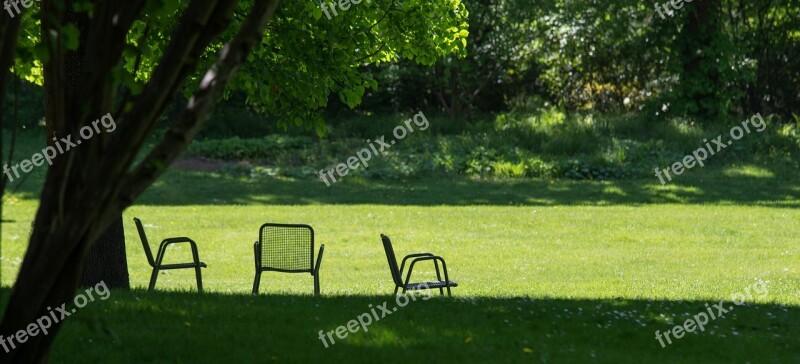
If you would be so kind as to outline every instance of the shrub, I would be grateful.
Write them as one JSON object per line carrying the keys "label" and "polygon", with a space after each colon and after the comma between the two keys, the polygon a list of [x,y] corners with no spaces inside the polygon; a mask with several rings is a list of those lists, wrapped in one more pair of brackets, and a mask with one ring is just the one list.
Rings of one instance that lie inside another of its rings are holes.
{"label": "shrub", "polygon": [[295,137],[280,135],[271,135],[267,137],[256,139],[241,139],[237,137],[215,140],[196,141],[190,147],[187,154],[225,160],[240,160],[263,161],[274,160],[282,152],[288,150],[298,150],[308,146],[312,143],[311,137]]}
{"label": "shrub", "polygon": [[[477,177],[522,178],[561,178],[587,180],[599,180],[629,178],[650,178],[654,167],[664,167],[678,161],[701,145],[703,139],[729,132],[730,125],[719,125],[705,129],[681,120],[643,127],[634,125],[635,119],[622,116],[604,117],[598,120],[588,115],[567,115],[556,110],[545,110],[531,115],[500,115],[493,120],[475,123],[472,128],[457,135],[436,135],[427,131],[415,133],[392,146],[384,155],[373,156],[367,168],[358,168],[349,173],[361,177],[392,180],[441,175],[459,175]],[[227,160],[242,160],[250,162],[250,167],[231,167],[222,172],[241,175],[277,175],[300,178],[313,178],[320,169],[330,169],[366,147],[366,140],[357,137],[331,136],[321,140],[298,136],[272,135],[268,137],[247,139],[233,138],[200,141],[193,144],[189,151],[191,155]],[[741,161],[776,160],[795,165],[800,148],[797,123],[779,124],[768,121],[768,128],[761,133],[752,133],[706,162],[707,166],[736,164]],[[388,124],[394,117],[376,118]],[[432,127],[439,120],[431,120]],[[338,130],[344,136],[346,130]]]}

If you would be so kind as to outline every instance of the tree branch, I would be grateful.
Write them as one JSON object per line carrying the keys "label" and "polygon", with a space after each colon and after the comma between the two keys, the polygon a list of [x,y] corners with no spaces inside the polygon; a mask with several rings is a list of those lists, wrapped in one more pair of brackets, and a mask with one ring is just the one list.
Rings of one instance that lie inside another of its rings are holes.
{"label": "tree branch", "polygon": [[205,74],[198,89],[188,103],[187,108],[181,119],[168,130],[162,140],[137,167],[130,178],[126,178],[120,194],[117,208],[121,210],[126,207],[160,176],[179,154],[185,150],[210,116],[211,112],[238,69],[261,39],[268,21],[274,13],[278,1],[274,0],[256,1],[233,41],[223,47],[216,62]]}
{"label": "tree branch", "polygon": [[133,109],[123,114],[121,118],[126,121],[114,135],[109,152],[119,156],[125,156],[124,160],[107,161],[106,165],[115,177],[121,176],[131,164],[135,154],[125,153],[130,150],[139,150],[145,138],[151,130],[156,120],[168,103],[176,94],[211,41],[217,37],[230,23],[237,0],[194,0],[189,5],[171,36],[171,40],[152,75],[150,80],[144,88],[142,93],[135,99]]}

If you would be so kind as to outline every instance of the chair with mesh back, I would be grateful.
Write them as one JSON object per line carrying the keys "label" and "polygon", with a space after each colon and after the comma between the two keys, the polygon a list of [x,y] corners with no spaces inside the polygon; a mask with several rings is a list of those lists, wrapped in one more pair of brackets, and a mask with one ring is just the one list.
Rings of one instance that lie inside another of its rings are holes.
{"label": "chair with mesh back", "polygon": [[[417,290],[434,288],[438,288],[441,296],[444,294],[442,289],[447,288],[448,296],[451,296],[451,287],[458,287],[457,283],[449,280],[446,263],[442,257],[429,253],[420,253],[410,254],[404,257],[399,268],[398,267],[396,258],[390,238],[382,233],[381,237],[395,287],[394,293],[397,294],[398,289],[402,287],[404,293],[408,290]],[[410,283],[411,274],[416,263],[422,261],[429,261],[430,259],[434,262],[437,280],[433,281],[414,283]],[[405,281],[402,281],[403,270],[408,259],[412,259]],[[442,280],[438,262],[441,262],[445,279]]]}
{"label": "chair with mesh back", "polygon": [[[141,220],[135,217],[134,220],[136,226],[149,264],[153,268],[148,290],[153,290],[155,286],[159,271],[163,270],[182,269],[195,269],[197,285],[199,293],[203,291],[202,283],[201,268],[205,268],[208,266],[199,260],[198,248],[196,244],[192,239],[185,237],[168,238],[163,240],[159,247],[158,252],[154,260]],[[168,245],[188,243],[191,249],[193,261],[188,263],[162,264]]]}
{"label": "chair with mesh back", "polygon": [[314,263],[314,232],[311,226],[300,224],[284,224],[266,223],[260,227],[259,241],[254,243],[255,266],[256,270],[252,294],[257,295],[262,273],[266,271],[273,271],[289,273],[310,273],[314,278],[314,294],[318,296],[320,292],[319,275],[319,270],[325,245],[321,243],[315,266]]}

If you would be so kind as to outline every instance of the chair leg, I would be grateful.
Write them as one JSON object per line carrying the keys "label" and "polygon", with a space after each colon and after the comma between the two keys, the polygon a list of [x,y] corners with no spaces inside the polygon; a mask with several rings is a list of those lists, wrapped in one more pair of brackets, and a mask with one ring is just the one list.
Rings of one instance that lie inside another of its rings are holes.
{"label": "chair leg", "polygon": [[400,286],[397,286],[397,284],[394,290],[394,295],[397,295],[398,290]]}
{"label": "chair leg", "polygon": [[[437,280],[441,281],[441,277],[439,269],[438,261],[434,260],[434,262],[436,270]],[[442,287],[439,287],[440,293],[440,295],[444,295]],[[449,286],[448,288],[448,293],[449,291]]]}
{"label": "chair leg", "polygon": [[195,243],[191,242],[192,253],[195,266],[196,277],[198,289],[198,292],[202,293],[203,289],[202,287],[201,264],[197,247]]}
{"label": "chair leg", "polygon": [[198,292],[201,293],[203,292],[202,282],[201,269],[201,268],[198,263],[195,268],[196,273],[196,277],[198,289]]}
{"label": "chair leg", "polygon": [[262,272],[258,271],[255,274],[255,276],[252,294],[255,295],[259,294],[258,293],[259,286]]}
{"label": "chair leg", "polygon": [[154,289],[159,271],[158,268],[154,267],[151,274],[151,277],[148,290],[151,291]]}
{"label": "chair leg", "polygon": [[314,294],[315,296],[319,296],[320,294],[320,285],[318,271],[314,276]]}
{"label": "chair leg", "polygon": [[449,285],[447,287],[448,296],[451,297],[451,289]]}

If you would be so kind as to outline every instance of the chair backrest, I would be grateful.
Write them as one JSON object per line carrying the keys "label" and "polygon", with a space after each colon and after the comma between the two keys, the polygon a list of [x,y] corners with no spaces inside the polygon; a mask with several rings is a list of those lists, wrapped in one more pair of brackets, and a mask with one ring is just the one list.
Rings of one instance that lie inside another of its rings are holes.
{"label": "chair backrest", "polygon": [[313,268],[314,240],[314,232],[311,226],[302,224],[284,224],[266,223],[260,227],[259,239],[261,256],[261,268],[285,272],[312,272]]}
{"label": "chair backrest", "polygon": [[389,237],[381,233],[381,237],[386,255],[389,266],[393,280],[396,285],[402,285],[402,281],[397,263],[396,258],[391,241]]}
{"label": "chair backrest", "polygon": [[142,243],[148,262],[151,266],[155,266],[155,262],[144,230],[143,225],[140,219],[134,217],[134,221],[136,225],[140,239]]}

